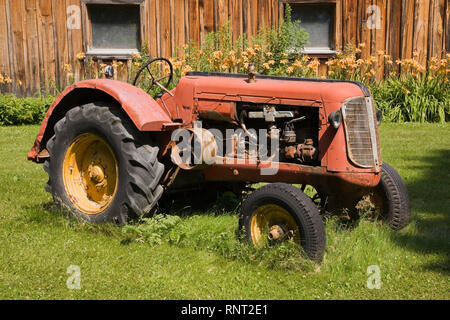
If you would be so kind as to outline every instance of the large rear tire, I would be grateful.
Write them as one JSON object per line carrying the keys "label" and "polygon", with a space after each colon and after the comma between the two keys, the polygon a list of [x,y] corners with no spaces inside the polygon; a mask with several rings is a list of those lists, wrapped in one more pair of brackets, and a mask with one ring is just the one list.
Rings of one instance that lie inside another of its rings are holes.
{"label": "large rear tire", "polygon": [[135,219],[151,212],[164,192],[159,182],[164,172],[164,165],[158,161],[158,148],[151,145],[146,137],[136,129],[117,106],[100,102],[85,105],[71,109],[54,127],[55,134],[47,143],[47,147],[50,157],[44,164],[44,169],[49,175],[49,179],[46,189],[60,206],[69,210],[73,215],[91,223],[101,223],[110,222],[120,224],[125,224],[131,219]]}
{"label": "large rear tire", "polygon": [[244,202],[242,206],[239,224],[249,242],[257,246],[267,241],[272,242],[291,238],[301,245],[309,259],[318,262],[322,260],[324,254],[326,242],[326,236],[324,224],[317,208],[311,199],[298,188],[288,184],[278,183],[265,185],[252,193]]}

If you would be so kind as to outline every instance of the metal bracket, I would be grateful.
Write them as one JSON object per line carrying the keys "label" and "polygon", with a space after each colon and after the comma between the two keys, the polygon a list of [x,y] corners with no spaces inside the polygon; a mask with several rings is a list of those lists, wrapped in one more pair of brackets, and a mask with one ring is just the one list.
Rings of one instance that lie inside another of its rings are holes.
{"label": "metal bracket", "polygon": [[248,114],[250,119],[265,119],[266,122],[275,122],[276,119],[281,118],[294,118],[295,114],[291,111],[278,111],[273,107],[265,106],[263,110],[263,112],[249,112]]}

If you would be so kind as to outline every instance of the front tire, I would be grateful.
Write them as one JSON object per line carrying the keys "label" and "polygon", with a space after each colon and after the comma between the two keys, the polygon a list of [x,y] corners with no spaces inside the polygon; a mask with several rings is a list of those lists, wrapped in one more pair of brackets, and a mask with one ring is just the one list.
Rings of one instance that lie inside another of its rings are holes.
{"label": "front tire", "polygon": [[126,224],[130,219],[134,219],[149,213],[156,205],[163,192],[163,188],[159,183],[164,171],[164,166],[157,160],[158,148],[150,146],[143,135],[135,129],[133,124],[129,122],[118,106],[101,103],[93,103],[71,109],[54,127],[55,134],[47,143],[47,147],[50,157],[44,164],[44,169],[49,175],[49,181],[45,189],[52,194],[56,203],[70,211],[73,215],[91,223],[101,223],[110,222],[120,224]]}
{"label": "front tire", "polygon": [[396,170],[386,163],[382,164],[381,180],[379,184],[371,195],[371,199],[382,220],[394,230],[400,230],[404,228],[409,224],[410,218],[410,205],[408,191],[406,186],[403,180]]}
{"label": "front tire", "polygon": [[305,252],[309,259],[318,262],[322,260],[325,251],[326,237],[324,224],[317,208],[311,199],[299,189],[289,184],[277,183],[264,186],[252,193],[244,202],[242,206],[239,224],[244,233],[247,240],[251,243],[257,246],[266,242],[276,242],[290,238],[300,244]]}

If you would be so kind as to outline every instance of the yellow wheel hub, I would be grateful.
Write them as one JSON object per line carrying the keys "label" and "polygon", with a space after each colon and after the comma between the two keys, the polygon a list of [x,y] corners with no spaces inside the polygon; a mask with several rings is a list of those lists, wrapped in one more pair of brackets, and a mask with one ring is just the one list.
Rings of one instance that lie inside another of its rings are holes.
{"label": "yellow wheel hub", "polygon": [[300,233],[297,224],[291,214],[285,209],[280,206],[273,204],[260,206],[254,213],[251,222],[251,232],[252,240],[255,245],[263,245],[266,239],[270,241],[277,241],[287,239],[293,239],[298,243],[300,243]]}
{"label": "yellow wheel hub", "polygon": [[70,199],[79,210],[86,214],[94,215],[103,212],[112,202],[117,191],[118,185],[118,165],[115,155],[106,141],[94,134],[88,133],[80,136],[75,139],[68,149],[65,156],[63,164],[63,180],[66,191]]}

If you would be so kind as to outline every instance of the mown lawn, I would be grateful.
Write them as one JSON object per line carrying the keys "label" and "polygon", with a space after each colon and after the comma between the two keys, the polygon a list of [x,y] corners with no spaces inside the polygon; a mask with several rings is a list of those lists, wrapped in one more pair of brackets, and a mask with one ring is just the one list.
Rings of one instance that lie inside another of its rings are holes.
{"label": "mown lawn", "polygon": [[[280,250],[257,257],[244,247],[239,247],[234,237],[238,218],[234,213],[214,214],[214,210],[184,217],[172,231],[174,235],[183,235],[157,245],[128,241],[121,228],[112,226],[92,227],[69,220],[53,208],[51,198],[43,189],[47,178],[41,166],[26,161],[26,155],[34,140],[38,126],[0,127],[0,299],[449,299],[450,293],[450,126],[425,124],[383,124],[381,132],[383,144],[384,159],[396,168],[404,178],[409,189],[412,207],[412,224],[403,231],[396,233],[381,225],[363,220],[355,228],[344,228],[333,219],[327,223],[328,246],[324,260],[319,268],[295,257],[285,262],[275,255],[284,255]],[[66,285],[67,269],[71,265],[81,266],[81,290],[69,290]],[[378,290],[367,289],[367,267],[378,264],[381,271],[382,287]],[[244,250],[240,256],[238,248]]]}

